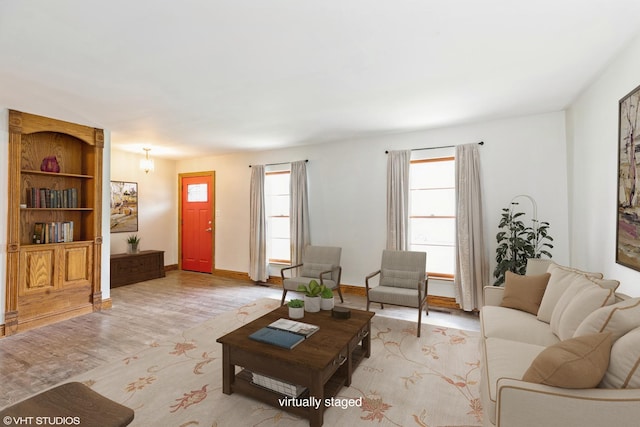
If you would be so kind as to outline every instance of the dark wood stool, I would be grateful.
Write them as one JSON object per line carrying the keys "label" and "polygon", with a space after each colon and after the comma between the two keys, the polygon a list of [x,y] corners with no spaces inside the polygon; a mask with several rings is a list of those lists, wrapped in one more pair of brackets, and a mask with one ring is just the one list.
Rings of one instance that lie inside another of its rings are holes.
{"label": "dark wood stool", "polygon": [[60,417],[68,421],[63,425],[78,425],[84,427],[125,427],[134,420],[134,411],[103,396],[84,385],[78,382],[70,382],[45,391],[4,409],[0,413],[0,420],[10,417],[23,420],[30,419],[32,423],[42,426],[59,426],[64,424]]}

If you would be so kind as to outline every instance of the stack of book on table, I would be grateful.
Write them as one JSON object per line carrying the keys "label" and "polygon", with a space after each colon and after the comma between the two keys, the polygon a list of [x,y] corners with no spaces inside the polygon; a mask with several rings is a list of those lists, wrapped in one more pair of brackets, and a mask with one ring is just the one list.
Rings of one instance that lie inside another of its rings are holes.
{"label": "stack of book on table", "polygon": [[319,330],[318,326],[282,318],[249,335],[249,338],[257,341],[274,345],[284,348],[291,349],[296,346]]}

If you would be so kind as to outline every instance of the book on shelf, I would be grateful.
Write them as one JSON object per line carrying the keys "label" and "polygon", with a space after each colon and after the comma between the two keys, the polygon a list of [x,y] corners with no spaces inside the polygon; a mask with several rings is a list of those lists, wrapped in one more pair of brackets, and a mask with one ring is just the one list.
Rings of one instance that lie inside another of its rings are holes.
{"label": "book on shelf", "polygon": [[77,188],[69,188],[61,190],[45,188],[27,188],[27,208],[79,208]]}
{"label": "book on shelf", "polygon": [[37,244],[73,242],[74,225],[74,221],[67,221],[63,222],[55,222],[45,223],[39,222],[34,224],[34,227],[32,243]]}
{"label": "book on shelf", "polygon": [[249,338],[256,341],[273,345],[287,349],[292,349],[306,339],[305,336],[291,332],[267,327],[264,327],[249,335]]}
{"label": "book on shelf", "polygon": [[303,336],[307,338],[319,330],[319,326],[292,320],[284,318],[281,318],[274,322],[273,322],[267,326],[269,328],[281,330],[295,333]]}
{"label": "book on shelf", "polygon": [[36,223],[34,224],[33,243],[38,244],[44,243],[44,224],[42,223]]}

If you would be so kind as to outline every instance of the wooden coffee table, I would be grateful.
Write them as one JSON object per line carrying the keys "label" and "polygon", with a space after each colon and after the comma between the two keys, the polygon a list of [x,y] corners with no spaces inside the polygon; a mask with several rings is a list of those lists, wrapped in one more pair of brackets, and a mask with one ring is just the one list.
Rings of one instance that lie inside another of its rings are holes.
{"label": "wooden coffee table", "polygon": [[[283,306],[216,340],[223,345],[223,393],[228,394],[238,392],[284,410],[309,419],[311,427],[318,427],[322,425],[326,399],[334,397],[343,386],[350,386],[353,371],[362,359],[370,356],[371,344],[370,336],[372,312],[352,309],[350,319],[339,319],[331,317],[331,312],[306,313],[301,321],[319,326],[318,331],[291,350],[254,341],[248,338],[250,334],[281,318],[288,318],[288,306]],[[256,385],[251,382],[253,372],[277,379],[288,383],[306,387],[308,390],[299,397],[297,401],[320,402],[317,406],[301,407],[281,404],[284,395]],[[236,366],[243,368],[236,374]]]}

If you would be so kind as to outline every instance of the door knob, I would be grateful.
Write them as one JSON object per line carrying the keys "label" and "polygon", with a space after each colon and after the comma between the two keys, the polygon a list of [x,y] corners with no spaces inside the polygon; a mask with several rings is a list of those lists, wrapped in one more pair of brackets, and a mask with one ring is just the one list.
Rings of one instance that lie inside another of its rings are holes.
{"label": "door knob", "polygon": [[210,232],[212,231],[212,228],[210,227],[206,229],[205,230],[205,231]]}

